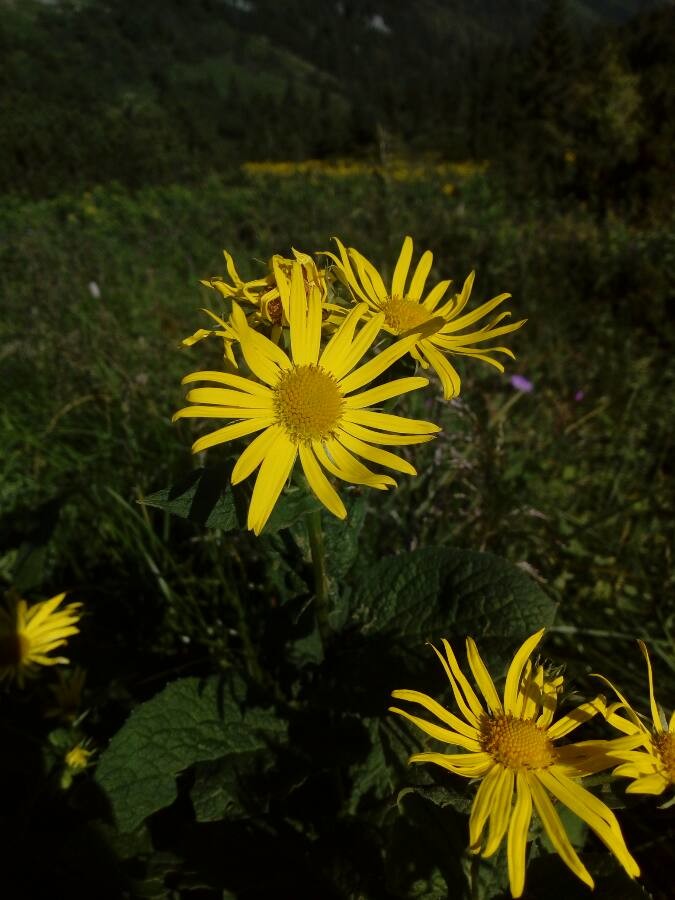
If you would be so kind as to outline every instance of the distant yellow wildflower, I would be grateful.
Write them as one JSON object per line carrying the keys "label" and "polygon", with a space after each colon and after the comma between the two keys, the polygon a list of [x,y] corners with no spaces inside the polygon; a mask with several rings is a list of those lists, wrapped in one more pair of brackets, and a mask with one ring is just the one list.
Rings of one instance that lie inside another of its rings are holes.
{"label": "distant yellow wildflower", "polygon": [[318,499],[338,518],[347,516],[344,504],[324,473],[324,469],[339,479],[383,490],[396,483],[392,477],[371,471],[352,454],[403,473],[417,474],[407,461],[376,445],[405,445],[427,441],[440,429],[434,424],[370,410],[369,406],[429,384],[427,378],[411,377],[386,382],[362,393],[354,393],[377,378],[412,347],[418,335],[396,342],[365,364],[358,366],[382,327],[383,316],[374,316],[356,333],[357,324],[367,310],[364,304],[351,310],[321,352],[322,310],[320,285],[306,282],[301,261],[293,262],[290,280],[279,283],[283,308],[289,313],[290,356],[265,336],[250,328],[241,307],[233,302],[232,322],[244,359],[256,379],[215,371],[194,372],[182,382],[212,381],[226,387],[203,387],[190,390],[186,399],[194,404],[178,411],[173,418],[196,417],[232,419],[236,421],[198,439],[192,447],[194,453],[239,437],[262,431],[240,456],[231,475],[234,485],[259,468],[248,513],[248,528],[260,534],[299,456],[307,481]]}
{"label": "distant yellow wildflower", "polygon": [[[603,680],[610,685],[619,698],[619,702],[608,707],[606,714],[607,721],[620,732],[634,738],[635,749],[623,747],[612,752],[614,758],[623,762],[612,771],[614,775],[633,779],[626,789],[626,793],[661,795],[667,788],[675,786],[675,710],[667,723],[665,714],[658,706],[655,699],[652,668],[647,648],[641,639],[638,643],[647,664],[652,728],[646,725],[618,689],[602,676]],[[622,707],[628,718],[618,714]]]}
{"label": "distant yellow wildflower", "polygon": [[436,325],[435,330],[420,336],[410,353],[423,368],[433,367],[440,379],[445,400],[460,394],[460,377],[446,353],[476,358],[492,365],[503,373],[504,367],[492,354],[500,353],[514,358],[512,351],[505,347],[482,348],[476,345],[519,329],[526,320],[504,325],[500,324],[511,315],[508,311],[498,314],[477,330],[465,331],[502,303],[510,294],[501,294],[470,312],[461,315],[469,299],[475,273],[468,275],[461,292],[440,305],[452,282],[448,280],[439,282],[422,298],[433,261],[433,254],[427,250],[421,257],[410,281],[406,287],[413,253],[413,240],[407,235],[394,270],[391,286],[387,287],[373,264],[353,248],[348,249],[336,238],[340,258],[329,252],[325,253],[335,264],[338,275],[351,292],[355,301],[366,303],[371,315],[384,314],[384,330],[398,336],[422,325]]}
{"label": "distant yellow wildflower", "polygon": [[65,756],[65,763],[68,768],[75,771],[79,771],[84,770],[88,766],[95,751],[87,748],[83,741],[71,749]]}
{"label": "distant yellow wildflower", "polygon": [[58,609],[66,595],[62,593],[52,598],[29,607],[25,600],[10,600],[8,606],[0,609],[0,679],[16,677],[20,685],[35,666],[49,666],[69,662],[65,657],[55,657],[48,655],[54,650],[66,644],[69,637],[79,632],[77,624],[81,616],[81,603],[71,603],[61,609]]}
{"label": "distant yellow wildflower", "polygon": [[633,878],[640,870],[626,847],[616,816],[610,809],[574,779],[611,767],[613,758],[606,754],[607,741],[589,741],[556,746],[556,742],[606,708],[602,696],[583,704],[554,722],[558,694],[562,689],[563,677],[547,678],[543,666],[532,664],[530,658],[544,634],[543,628],[523,642],[508,669],[502,701],[498,695],[493,682],[472,638],[466,641],[468,664],[485,702],[481,701],[461,670],[449,642],[443,640],[445,656],[433,647],[445,670],[462,718],[456,716],[430,697],[414,690],[395,690],[392,697],[423,707],[444,724],[430,722],[394,706],[391,711],[407,718],[433,739],[464,749],[462,753],[421,752],[412,756],[409,762],[432,763],[464,778],[481,779],[469,820],[470,851],[491,857],[507,836],[508,871],[512,897],[520,897],[524,889],[528,835],[533,805],[555,850],[570,869],[591,888],[594,881],[569,841],[549,793],[587,823]]}

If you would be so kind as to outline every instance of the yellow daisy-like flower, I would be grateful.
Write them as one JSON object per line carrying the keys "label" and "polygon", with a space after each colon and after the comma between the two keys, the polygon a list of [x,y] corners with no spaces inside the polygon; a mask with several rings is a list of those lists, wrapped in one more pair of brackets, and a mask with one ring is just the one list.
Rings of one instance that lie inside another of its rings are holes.
{"label": "yellow daisy-like flower", "polygon": [[355,392],[374,380],[411,349],[418,335],[398,341],[367,362],[359,365],[381,328],[383,316],[374,317],[357,332],[356,327],[366,310],[363,305],[353,308],[321,351],[322,320],[320,291],[315,285],[306,291],[301,264],[295,262],[287,288],[280,286],[289,311],[290,356],[272,341],[249,327],[241,307],[233,303],[232,321],[246,363],[257,380],[223,372],[205,371],[188,374],[182,383],[215,382],[226,387],[202,387],[190,390],[186,399],[194,404],[178,411],[173,418],[202,417],[238,420],[196,440],[192,448],[194,453],[239,437],[260,432],[238,459],[232,473],[232,484],[240,482],[259,468],[248,513],[248,528],[260,534],[298,458],[313,493],[335,515],[344,519],[347,510],[323,470],[347,482],[383,489],[396,484],[392,477],[369,470],[356,456],[406,474],[417,474],[411,464],[378,445],[405,445],[429,441],[440,428],[434,424],[371,410],[372,405],[429,384],[426,378],[414,377],[400,378],[359,393]]}
{"label": "yellow daisy-like flower", "polygon": [[434,647],[448,677],[461,718],[425,694],[410,690],[394,690],[392,697],[421,706],[443,723],[439,725],[392,706],[391,711],[405,717],[436,740],[464,749],[462,753],[423,752],[411,756],[410,762],[435,764],[457,775],[482,780],[474,801],[469,824],[471,852],[487,857],[495,853],[506,835],[508,870],[512,897],[520,897],[524,889],[528,832],[534,807],[555,850],[572,871],[585,883],[593,888],[593,880],[571,844],[549,795],[561,802],[586,823],[617,858],[631,877],[639,875],[639,868],[627,849],[615,813],[574,779],[611,767],[613,759],[606,754],[607,741],[587,741],[557,747],[556,742],[605,709],[603,697],[584,703],[554,722],[558,694],[562,687],[562,678],[548,679],[542,665],[533,665],[530,658],[545,632],[543,628],[523,642],[509,666],[502,700],[472,638],[466,641],[468,664],[484,700],[480,699],[459,666],[450,644],[444,639],[445,656]]}
{"label": "yellow daisy-like flower", "polygon": [[503,373],[504,367],[492,354],[499,353],[515,358],[508,347],[477,347],[484,342],[519,329],[526,320],[504,325],[500,324],[511,312],[501,312],[480,328],[470,331],[465,330],[485,317],[511,295],[504,293],[486,302],[471,312],[461,314],[469,300],[475,272],[468,276],[460,293],[441,303],[452,282],[448,280],[438,282],[422,300],[433,259],[432,253],[428,250],[423,253],[407,286],[413,247],[413,240],[406,235],[394,271],[391,287],[387,288],[375,267],[353,247],[348,249],[336,238],[339,256],[326,252],[336,265],[339,277],[346,284],[356,301],[365,302],[371,314],[384,314],[384,329],[398,336],[433,320],[437,324],[434,332],[422,335],[411,350],[412,356],[425,368],[432,366],[442,383],[444,399],[449,399],[459,394],[461,384],[459,375],[447,357],[448,353],[476,358],[492,365]]}
{"label": "yellow daisy-like flower", "polygon": [[60,609],[59,608],[66,595],[62,593],[52,598],[29,607],[25,600],[12,601],[8,608],[0,609],[0,679],[16,677],[19,684],[23,683],[24,676],[29,675],[35,666],[47,666],[68,663],[68,658],[48,655],[56,649],[65,645],[69,637],[79,632],[77,625],[81,616],[81,603],[71,603]]}
{"label": "yellow daisy-like flower", "polygon": [[[635,750],[624,746],[612,752],[614,758],[623,762],[612,771],[614,775],[633,779],[626,789],[626,793],[660,795],[668,788],[675,786],[675,711],[671,714],[669,722],[655,701],[652,667],[646,645],[641,639],[638,643],[646,661],[648,674],[652,728],[645,724],[618,689],[602,676],[603,680],[612,687],[620,701],[608,707],[606,714],[607,721],[620,732],[634,738]],[[619,715],[618,710],[624,708],[628,717]]]}

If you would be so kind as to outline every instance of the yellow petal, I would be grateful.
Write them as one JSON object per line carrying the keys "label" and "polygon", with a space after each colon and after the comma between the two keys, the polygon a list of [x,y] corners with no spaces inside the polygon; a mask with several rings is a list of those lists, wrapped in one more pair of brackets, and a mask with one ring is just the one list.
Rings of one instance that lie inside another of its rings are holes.
{"label": "yellow petal", "polygon": [[447,710],[439,703],[432,698],[422,693],[411,690],[394,690],[391,697],[420,705],[444,722],[456,731],[475,741],[478,741],[480,732],[475,727],[464,722],[456,716]]}
{"label": "yellow petal", "polygon": [[244,450],[234,466],[231,476],[231,484],[237,484],[249,476],[259,466],[282,431],[279,425],[274,424],[268,427],[251,442]]}
{"label": "yellow petal", "polygon": [[476,853],[480,852],[482,834],[486,823],[491,811],[495,790],[500,780],[501,773],[505,770],[500,766],[495,764],[487,772],[480,785],[473,802],[469,823],[469,844],[471,852]]}
{"label": "yellow petal", "polygon": [[361,457],[375,463],[409,475],[415,476],[418,472],[409,462],[388,451],[370,445],[352,436],[348,432],[338,431],[337,438],[344,447]]}
{"label": "yellow petal", "polygon": [[519,771],[516,775],[516,800],[509,826],[507,850],[508,871],[511,894],[514,899],[522,895],[524,888],[526,868],[526,850],[528,835],[532,812],[532,797],[525,775]]}
{"label": "yellow petal", "polygon": [[504,768],[501,773],[493,795],[489,824],[488,837],[482,852],[483,858],[488,858],[496,852],[507,830],[511,813],[515,775],[513,770],[509,768]]}
{"label": "yellow petal", "polygon": [[248,528],[259,535],[268,519],[287,480],[293,467],[297,452],[296,446],[282,433],[277,436],[261,466],[256,480],[250,503],[248,515]]}
{"label": "yellow petal", "polygon": [[535,808],[545,830],[556,852],[575,875],[591,888],[594,888],[594,881],[574,850],[565,831],[561,821],[545,791],[538,779],[538,773],[528,773],[528,781]]}
{"label": "yellow petal", "polygon": [[433,262],[433,254],[427,250],[423,254],[419,261],[412,279],[409,290],[406,297],[411,300],[419,301],[421,297],[428,276]]}
{"label": "yellow petal", "polygon": [[402,709],[395,707],[389,707],[389,711],[402,716],[410,721],[427,734],[439,741],[448,744],[462,747],[466,749],[480,752],[480,744],[475,740],[453,731],[435,724],[413,715]]}
{"label": "yellow petal", "polygon": [[320,501],[332,514],[341,519],[346,518],[347,512],[342,500],[325,475],[319,464],[312,448],[300,443],[299,452],[301,464],[310,487],[313,492]]}
{"label": "yellow petal", "polygon": [[526,661],[527,662],[544,635],[545,628],[542,628],[527,639],[517,651],[510,665],[507,673],[504,691],[504,709],[506,713],[517,714],[517,704],[521,682],[521,678]]}
{"label": "yellow petal", "polygon": [[480,655],[474,640],[470,637],[466,640],[467,655],[468,661],[476,683],[479,688],[492,712],[502,713],[502,705],[495,688],[491,677]]}
{"label": "yellow petal", "polygon": [[259,431],[274,423],[273,417],[261,418],[263,417],[237,422],[219,429],[204,436],[195,441],[192,446],[192,452],[197,453],[214,446],[254,432]]}
{"label": "yellow petal", "polygon": [[408,274],[413,251],[413,240],[407,235],[404,239],[400,254],[396,264],[392,281],[392,296],[397,297],[403,297],[405,292],[405,284]]}

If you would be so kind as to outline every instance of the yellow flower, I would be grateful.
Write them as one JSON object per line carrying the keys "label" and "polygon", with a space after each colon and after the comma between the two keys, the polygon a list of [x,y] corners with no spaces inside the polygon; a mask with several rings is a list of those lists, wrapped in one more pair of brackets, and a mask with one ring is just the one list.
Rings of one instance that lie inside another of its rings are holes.
{"label": "yellow flower", "polygon": [[81,616],[81,603],[71,603],[61,609],[58,609],[66,595],[62,593],[50,599],[29,607],[25,600],[12,601],[8,608],[0,609],[0,679],[16,677],[19,684],[23,683],[24,676],[30,674],[35,665],[47,666],[68,663],[68,658],[48,655],[54,650],[65,645],[69,637],[79,632],[77,624]]}
{"label": "yellow flower", "polygon": [[445,400],[456,396],[460,390],[460,376],[445,354],[450,353],[479,359],[492,365],[503,373],[504,367],[492,354],[501,353],[514,358],[512,351],[505,347],[482,348],[475,345],[519,329],[527,320],[499,325],[511,312],[499,313],[483,326],[473,331],[464,331],[486,316],[511,295],[504,293],[483,304],[471,312],[461,315],[469,299],[475,273],[468,276],[460,293],[440,304],[451,284],[450,280],[441,281],[422,298],[434,256],[427,250],[421,257],[409,283],[406,288],[413,251],[413,240],[407,236],[404,240],[389,289],[373,265],[352,247],[348,251],[337,238],[340,259],[331,253],[326,252],[336,265],[339,276],[349,289],[355,300],[366,303],[371,315],[384,313],[384,329],[395,335],[401,335],[425,323],[437,324],[434,332],[422,335],[411,350],[412,355],[424,368],[433,367],[440,379]]}
{"label": "yellow flower", "polygon": [[616,818],[610,809],[574,779],[611,767],[613,759],[606,754],[607,741],[588,741],[560,746],[555,743],[605,708],[602,696],[583,704],[554,722],[558,693],[562,688],[562,677],[547,678],[542,665],[533,665],[530,658],[545,632],[543,628],[524,642],[509,665],[502,701],[472,638],[466,641],[468,663],[485,702],[481,701],[460,668],[449,643],[443,639],[445,655],[435,650],[447,674],[461,718],[421,692],[409,690],[394,690],[392,697],[422,706],[444,724],[438,725],[392,706],[391,711],[403,716],[437,740],[464,749],[462,753],[423,752],[411,756],[410,762],[432,763],[463,777],[482,780],[472,807],[469,825],[471,851],[488,857],[495,853],[505,836],[512,897],[520,897],[524,888],[528,833],[533,805],[555,850],[572,871],[591,888],[594,882],[569,841],[549,794],[568,807],[591,828],[633,877],[639,875],[639,868],[627,850]]}
{"label": "yellow flower", "polygon": [[[600,676],[616,693],[620,701],[607,708],[606,717],[609,723],[624,734],[634,738],[635,749],[625,746],[625,739],[622,747],[612,753],[614,758],[620,760],[622,764],[612,771],[614,775],[634,779],[626,789],[626,793],[659,795],[675,784],[675,710],[671,715],[667,725],[665,716],[656,703],[654,692],[652,668],[646,645],[640,640],[639,645],[647,664],[651,713],[653,729],[645,725],[625,698],[608,680]],[[624,707],[628,718],[617,714]]]}
{"label": "yellow flower", "polygon": [[366,310],[364,305],[353,308],[321,351],[321,298],[318,286],[311,284],[307,290],[300,261],[293,263],[290,281],[280,286],[290,325],[290,356],[269,339],[249,327],[242,309],[234,302],[232,320],[245,361],[257,380],[223,372],[205,371],[188,374],[182,383],[213,382],[226,386],[191,389],[186,399],[194,404],[178,411],[173,420],[189,416],[238,420],[198,439],[193,445],[193,453],[245,435],[261,432],[239,457],[231,476],[235,485],[259,468],[249,508],[248,527],[258,535],[269,517],[298,456],[311,490],[334,515],[344,519],[347,510],[323,470],[345,481],[384,490],[397,483],[390,476],[372,472],[353,455],[407,474],[417,474],[411,464],[377,445],[402,445],[426,442],[440,429],[434,424],[374,411],[369,406],[429,384],[426,378],[409,377],[387,382],[364,392],[354,393],[378,377],[411,348],[418,335],[398,341],[364,364],[358,365],[373,343],[381,327],[383,316],[375,316],[356,333],[356,326]]}
{"label": "yellow flower", "polygon": [[66,766],[71,770],[80,771],[86,768],[89,764],[89,760],[95,751],[88,749],[82,742],[74,747],[66,754],[65,759]]}

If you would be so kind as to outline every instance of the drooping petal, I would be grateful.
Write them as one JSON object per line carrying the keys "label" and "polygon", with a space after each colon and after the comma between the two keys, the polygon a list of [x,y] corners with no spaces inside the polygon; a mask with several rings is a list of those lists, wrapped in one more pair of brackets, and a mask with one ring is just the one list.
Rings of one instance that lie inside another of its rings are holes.
{"label": "drooping petal", "polygon": [[639,867],[626,847],[619,824],[613,812],[595,796],[575,782],[553,768],[549,770],[540,770],[537,775],[541,782],[550,792],[588,825],[615,856],[631,877],[638,877]]}
{"label": "drooping petal", "polygon": [[526,850],[528,835],[532,812],[532,796],[527,780],[523,772],[517,771],[516,776],[516,801],[509,825],[507,851],[507,858],[510,889],[513,898],[518,898],[522,895],[524,888],[526,868]]}
{"label": "drooping petal", "polygon": [[503,768],[493,794],[487,841],[482,851],[482,857],[487,858],[496,852],[508,828],[512,805],[515,776],[513,769]]}
{"label": "drooping petal", "polygon": [[293,467],[297,453],[297,447],[283,434],[278,434],[262,463],[256,479],[248,513],[248,529],[253,530],[256,535],[260,534],[272,511]]}
{"label": "drooping petal", "polygon": [[476,853],[480,852],[481,846],[481,840],[484,828],[491,811],[495,791],[504,768],[495,764],[487,773],[480,784],[473,803],[469,823],[469,845],[471,852]]}
{"label": "drooping petal", "polygon": [[341,519],[345,518],[347,514],[344,504],[324,473],[318,461],[312,448],[300,443],[299,448],[300,461],[311,490],[320,501],[332,514]]}
{"label": "drooping petal", "polygon": [[247,446],[238,459],[231,474],[231,483],[236,485],[246,478],[260,465],[274,443],[282,432],[281,426],[274,424],[268,427]]}
{"label": "drooping petal", "polygon": [[538,773],[528,773],[527,777],[532,797],[537,813],[554,848],[563,861],[572,871],[581,880],[591,888],[594,888],[594,881],[576,853],[567,835],[560,819],[545,791],[538,779]]}

